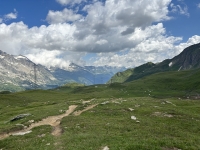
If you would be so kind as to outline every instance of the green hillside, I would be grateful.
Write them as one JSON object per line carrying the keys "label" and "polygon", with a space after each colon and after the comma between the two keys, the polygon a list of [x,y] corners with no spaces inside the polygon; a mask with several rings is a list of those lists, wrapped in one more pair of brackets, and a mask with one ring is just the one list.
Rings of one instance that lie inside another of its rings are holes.
{"label": "green hillside", "polygon": [[129,76],[133,76],[134,74],[135,78],[135,79],[140,78],[142,74],[151,68],[155,66],[156,65],[150,62],[147,63],[142,65],[138,67],[130,69],[127,69],[127,70],[123,72],[119,72],[114,75],[108,82],[109,83],[122,83],[126,81],[131,77]]}
{"label": "green hillside", "polygon": [[[175,72],[167,72],[157,73],[134,81],[121,84],[117,83],[102,85],[85,86],[73,84],[67,85],[51,90],[37,90],[14,93],[4,92],[0,93],[0,112],[1,116],[0,125],[0,149],[7,150],[36,150],[34,149],[43,150],[45,149],[52,150],[58,149],[63,150],[77,150],[81,149],[102,150],[107,148],[117,150],[130,150],[134,149],[147,150],[176,150],[180,149],[187,150],[196,150],[200,149],[200,129],[199,131],[200,123],[200,77],[199,79],[200,69]],[[14,118],[25,115],[19,119],[12,119]],[[68,114],[64,115],[67,109]],[[16,135],[18,134],[26,134],[24,135]]]}
{"label": "green hillside", "polygon": [[170,97],[177,96],[183,96],[187,97],[190,95],[195,95],[200,92],[200,81],[199,77],[200,73],[200,69],[193,69],[195,70],[178,71],[180,72],[174,71],[157,73],[140,79],[130,82],[124,83],[124,84],[127,88],[127,90],[132,90],[135,94],[136,90],[139,93],[144,93],[146,97],[148,93],[152,96],[166,96]]}
{"label": "green hillside", "polygon": [[190,46],[183,50],[180,54],[175,57],[171,59],[167,59],[159,63],[155,64],[154,64],[150,62],[134,68],[126,70],[126,71],[115,74],[108,82],[109,83],[118,83],[128,82],[139,79],[146,76],[150,76],[149,75],[161,72],[172,71],[178,71],[185,70],[196,69],[200,68],[200,44],[197,44]]}

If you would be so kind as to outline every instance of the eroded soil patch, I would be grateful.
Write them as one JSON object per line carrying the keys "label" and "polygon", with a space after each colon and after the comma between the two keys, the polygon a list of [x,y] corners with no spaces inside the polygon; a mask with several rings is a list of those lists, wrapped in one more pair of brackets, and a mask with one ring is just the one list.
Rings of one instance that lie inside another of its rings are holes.
{"label": "eroded soil patch", "polygon": [[44,125],[49,125],[55,128],[54,129],[52,132],[52,135],[57,136],[58,136],[62,133],[62,129],[60,127],[60,123],[62,119],[62,118],[67,116],[73,112],[77,106],[78,105],[71,105],[70,107],[69,105],[69,109],[66,112],[66,113],[60,115],[54,116],[50,116],[38,122],[34,123],[31,124],[28,128],[18,131],[12,132],[5,134],[1,134],[0,136],[0,140],[1,140],[10,136],[11,135],[23,135],[27,133],[27,134],[30,133],[31,129],[34,129],[32,128]]}
{"label": "eroded soil patch", "polygon": [[77,107],[77,105],[73,105],[69,106],[69,109],[63,114],[55,116],[50,116],[38,122],[34,123],[31,124],[28,128],[18,131],[2,134],[0,136],[0,140],[4,139],[12,135],[22,135],[26,134],[31,133],[31,129],[34,129],[32,128],[44,125],[49,125],[53,127],[53,130],[51,134],[55,136],[58,136],[62,134],[62,128],[60,127],[60,123],[63,117],[65,117],[72,113],[72,112],[74,112],[73,115],[76,116],[80,115],[80,114],[93,108],[99,104],[93,104],[95,105],[91,105],[82,110],[78,111],[74,111]]}

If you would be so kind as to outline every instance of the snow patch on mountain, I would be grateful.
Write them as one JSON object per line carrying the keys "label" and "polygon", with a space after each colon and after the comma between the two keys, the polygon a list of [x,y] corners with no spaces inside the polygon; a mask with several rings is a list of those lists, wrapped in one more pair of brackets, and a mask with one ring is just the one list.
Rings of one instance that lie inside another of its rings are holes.
{"label": "snow patch on mountain", "polygon": [[0,59],[3,59],[5,56],[0,55]]}
{"label": "snow patch on mountain", "polygon": [[169,66],[170,68],[173,64],[171,61],[169,64]]}
{"label": "snow patch on mountain", "polygon": [[27,57],[20,55],[18,56],[14,56],[15,59],[24,59],[29,60]]}
{"label": "snow patch on mountain", "polygon": [[[73,82],[81,83],[86,85],[99,84],[104,84],[117,72],[126,70],[123,68],[107,66],[97,66],[99,67],[91,66],[80,66],[76,64],[72,63],[66,68],[51,67],[46,67],[39,64],[37,65],[26,57],[21,55],[18,56],[14,55],[10,55],[2,51],[0,51],[0,65],[0,91],[3,90],[16,91],[14,90],[10,90],[10,87],[15,86],[13,87],[18,87],[26,89],[32,89],[36,87],[43,89],[54,88],[61,85],[68,83]],[[4,88],[7,86],[8,88]]]}

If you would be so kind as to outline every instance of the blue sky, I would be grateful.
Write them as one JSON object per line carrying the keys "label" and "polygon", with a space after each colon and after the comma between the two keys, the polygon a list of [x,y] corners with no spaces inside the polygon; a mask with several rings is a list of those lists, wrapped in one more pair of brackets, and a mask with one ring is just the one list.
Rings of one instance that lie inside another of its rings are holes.
{"label": "blue sky", "polygon": [[200,0],[142,0],[138,1],[128,0],[17,0],[0,0],[0,49],[10,54],[17,55],[24,55],[36,63],[39,63],[48,67],[55,66],[65,68],[72,62],[81,65],[96,65],[100,66],[104,65],[117,66],[134,67],[150,61],[153,62],[159,62],[165,59],[173,57],[178,54],[186,47],[200,42]]}

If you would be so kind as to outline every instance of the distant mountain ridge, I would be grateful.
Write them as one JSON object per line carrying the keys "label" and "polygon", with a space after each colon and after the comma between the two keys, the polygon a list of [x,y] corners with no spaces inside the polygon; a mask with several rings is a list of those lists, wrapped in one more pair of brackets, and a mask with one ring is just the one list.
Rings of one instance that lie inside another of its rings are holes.
{"label": "distant mountain ridge", "polygon": [[[68,68],[64,69],[54,67],[48,68],[44,66],[35,64],[26,57],[21,55],[18,56],[10,55],[0,50],[0,91],[6,90],[11,91],[21,91],[21,90],[37,88],[46,89],[53,88],[67,83],[74,82],[81,83],[86,85],[97,84],[103,84],[107,82],[116,72],[125,70],[125,68],[121,67],[100,66],[100,67],[89,66],[85,66],[81,67],[73,63],[70,64]],[[36,66],[35,69],[36,74],[34,71],[34,65]]]}
{"label": "distant mountain ridge", "polygon": [[175,69],[179,68],[179,70],[184,70],[200,68],[200,43],[198,44],[196,44],[188,47],[182,51],[179,55],[174,57],[171,61],[171,67],[175,67],[173,68]]}
{"label": "distant mountain ridge", "polygon": [[[0,82],[1,84],[0,89],[2,90],[19,91],[17,90],[29,89],[35,87],[34,67],[34,63],[24,56],[18,56],[10,55],[0,50]],[[40,65],[37,65],[36,72],[37,70],[37,87],[41,88],[45,88],[49,85],[56,84],[60,83],[59,82],[46,68]]]}
{"label": "distant mountain ridge", "polygon": [[178,55],[171,59],[167,59],[161,62],[162,63],[155,64],[151,62],[149,62],[140,66],[133,68],[125,70],[126,71],[116,73],[108,82],[109,83],[113,83],[115,82],[120,83],[127,82],[139,79],[141,78],[155,73],[169,71],[179,71],[184,70],[195,69],[200,68],[200,43],[197,44],[193,45],[192,45],[186,48]]}
{"label": "distant mountain ridge", "polygon": [[103,84],[107,82],[115,73],[121,70],[121,71],[126,69],[123,67],[119,67],[101,66],[97,67],[93,66],[79,66],[73,63],[71,63],[68,68],[69,69],[64,69],[52,67],[50,69],[51,72],[56,78],[64,83],[75,82],[81,83],[86,85],[99,84]]}

